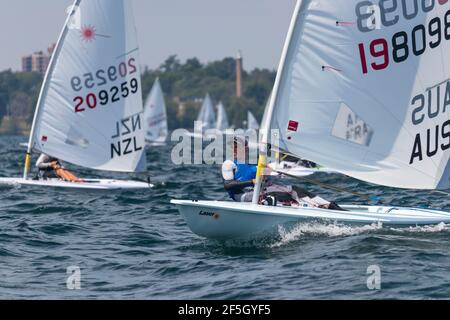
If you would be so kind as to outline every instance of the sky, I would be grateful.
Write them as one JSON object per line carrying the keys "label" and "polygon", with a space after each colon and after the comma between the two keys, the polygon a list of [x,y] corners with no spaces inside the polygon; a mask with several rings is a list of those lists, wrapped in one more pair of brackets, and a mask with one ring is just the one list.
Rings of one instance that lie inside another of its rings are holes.
{"label": "sky", "polygon": [[[236,55],[239,49],[243,53],[245,69],[263,68],[276,69],[278,64],[291,16],[295,6],[295,0],[133,0],[142,64],[156,69],[168,56],[175,54],[183,61],[188,58],[197,57],[204,63]],[[56,41],[66,18],[66,8],[72,4],[73,0],[0,0],[0,70],[10,69],[21,70],[21,57],[36,51],[46,50],[48,46]]]}

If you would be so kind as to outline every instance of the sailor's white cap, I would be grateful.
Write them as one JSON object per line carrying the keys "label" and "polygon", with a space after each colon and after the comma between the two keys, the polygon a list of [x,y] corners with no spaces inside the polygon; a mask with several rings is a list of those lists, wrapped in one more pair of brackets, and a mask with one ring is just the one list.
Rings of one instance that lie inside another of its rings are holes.
{"label": "sailor's white cap", "polygon": [[234,180],[234,173],[237,167],[233,161],[229,160],[228,160],[224,162],[222,166],[222,173],[223,179],[227,181],[232,180]]}

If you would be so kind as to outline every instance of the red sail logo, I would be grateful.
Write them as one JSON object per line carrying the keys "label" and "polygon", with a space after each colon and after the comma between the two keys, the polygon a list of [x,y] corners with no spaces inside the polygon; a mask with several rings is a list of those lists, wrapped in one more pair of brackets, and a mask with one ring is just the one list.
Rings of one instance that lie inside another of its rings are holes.
{"label": "red sail logo", "polygon": [[290,119],[288,126],[288,131],[296,132],[298,131],[299,123],[299,122],[291,120]]}
{"label": "red sail logo", "polygon": [[94,27],[89,25],[90,26],[84,26],[81,31],[81,35],[84,41],[89,42],[94,40],[95,39],[96,31]]}

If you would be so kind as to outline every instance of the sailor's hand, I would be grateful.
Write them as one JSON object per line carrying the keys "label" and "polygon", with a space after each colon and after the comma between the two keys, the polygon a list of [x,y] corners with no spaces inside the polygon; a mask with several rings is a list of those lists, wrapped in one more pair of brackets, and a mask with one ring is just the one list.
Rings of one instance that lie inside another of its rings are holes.
{"label": "sailor's hand", "polygon": [[256,179],[252,179],[252,183],[256,185]]}
{"label": "sailor's hand", "polygon": [[263,175],[265,176],[269,176],[271,175],[273,171],[272,168],[268,167],[265,167],[264,170]]}
{"label": "sailor's hand", "polygon": [[52,168],[56,170],[61,168],[61,166],[56,162],[52,162]]}

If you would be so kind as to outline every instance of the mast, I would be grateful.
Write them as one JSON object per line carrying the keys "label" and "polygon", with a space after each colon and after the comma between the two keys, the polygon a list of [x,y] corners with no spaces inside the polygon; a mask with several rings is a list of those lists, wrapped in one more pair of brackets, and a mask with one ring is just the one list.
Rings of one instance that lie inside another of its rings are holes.
{"label": "mast", "polygon": [[279,90],[285,67],[285,62],[287,57],[299,14],[303,0],[297,0],[296,6],[294,12],[291,22],[282,54],[273,90],[273,94],[271,96],[267,115],[266,124],[263,124],[262,140],[260,143],[260,153],[257,170],[255,187],[252,202],[254,204],[258,204],[263,181],[263,174],[264,170],[267,165],[267,146],[269,133],[270,129],[268,125],[271,121],[276,102],[279,94]]}
{"label": "mast", "polygon": [[27,150],[25,161],[23,178],[27,180],[30,169],[31,159],[31,154],[34,142],[34,133],[36,126],[37,122],[39,118],[43,98],[47,92],[48,88],[48,79],[53,72],[58,57],[61,50],[62,45],[63,41],[67,34],[68,30],[68,24],[76,9],[80,5],[81,0],[75,0],[70,13],[67,18],[63,29],[58,40],[55,50],[53,53],[48,66],[41,89],[36,108],[31,129]]}

